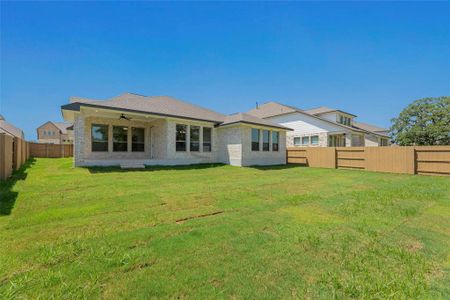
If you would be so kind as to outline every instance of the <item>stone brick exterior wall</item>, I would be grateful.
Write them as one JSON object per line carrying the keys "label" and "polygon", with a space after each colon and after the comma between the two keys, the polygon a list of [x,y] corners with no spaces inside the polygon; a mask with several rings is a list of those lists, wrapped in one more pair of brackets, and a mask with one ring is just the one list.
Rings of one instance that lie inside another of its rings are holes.
{"label": "stone brick exterior wall", "polygon": [[373,135],[366,134],[365,137],[365,146],[369,147],[378,146],[379,146],[379,138],[377,136]]}
{"label": "stone brick exterior wall", "polygon": [[[123,120],[101,117],[87,116],[77,113],[74,124],[74,166],[118,165],[128,161],[139,161],[147,165],[169,165],[207,163],[224,163],[238,166],[282,164],[286,163],[286,135],[284,131],[279,131],[279,151],[251,151],[251,126],[241,125],[215,128],[212,123],[172,119],[158,119],[147,122],[134,120]],[[108,125],[108,151],[102,152],[92,152],[91,132],[92,124]],[[128,152],[113,152],[113,126],[128,126]],[[145,152],[131,152],[131,131],[132,127],[145,128]],[[176,124],[187,125],[187,140],[186,151],[176,151]],[[200,126],[200,151],[190,151],[190,126]],[[203,129],[207,127],[212,129],[212,152],[203,152]]]}
{"label": "stone brick exterior wall", "polygon": [[328,136],[326,132],[315,133],[311,134],[310,133],[306,134],[302,134],[293,132],[287,132],[286,137],[286,143],[287,147],[290,147],[295,146],[294,143],[294,137],[300,137],[300,138],[304,136],[317,136],[319,137],[319,141],[317,145],[308,145],[311,147],[327,147],[328,145]]}
{"label": "stone brick exterior wall", "polygon": [[223,127],[217,129],[218,140],[218,144],[217,161],[219,162],[236,166],[242,166],[242,126],[239,126],[235,126]]}
{"label": "stone brick exterior wall", "polygon": [[[183,163],[183,161],[190,161],[194,163],[210,163],[217,162],[217,153],[218,145],[216,130],[213,125],[214,124],[203,122],[198,122],[182,120],[167,120],[167,158],[178,162]],[[186,147],[186,151],[176,151],[176,124],[187,125],[187,137],[186,139],[187,143]],[[196,126],[200,127],[200,147],[199,151],[190,151],[190,126]],[[212,152],[203,152],[203,128],[207,127],[212,129],[211,137],[212,139]]]}
{"label": "stone brick exterior wall", "polygon": [[279,151],[273,151],[272,146],[271,137],[270,142],[269,151],[262,151],[263,136],[261,131],[260,136],[260,147],[259,151],[252,151],[251,146],[251,128],[266,129],[270,131],[270,132],[278,130],[273,129],[258,127],[242,126],[242,166],[265,165],[277,165],[286,163],[286,131],[279,131]]}

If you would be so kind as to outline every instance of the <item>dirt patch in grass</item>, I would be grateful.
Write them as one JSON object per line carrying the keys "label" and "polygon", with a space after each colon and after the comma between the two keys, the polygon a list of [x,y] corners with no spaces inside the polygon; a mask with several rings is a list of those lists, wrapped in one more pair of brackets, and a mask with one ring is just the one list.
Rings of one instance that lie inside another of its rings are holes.
{"label": "dirt patch in grass", "polygon": [[150,262],[146,262],[144,263],[140,263],[129,267],[124,270],[125,273],[128,272],[134,271],[150,267],[151,266],[155,264]]}
{"label": "dirt patch in grass", "polygon": [[416,252],[422,249],[423,248],[423,244],[421,242],[417,241],[416,241],[412,243],[407,246],[407,250],[410,252]]}
{"label": "dirt patch in grass", "polygon": [[216,211],[216,212],[205,214],[194,216],[192,216],[176,220],[177,225],[178,224],[181,224],[185,222],[186,221],[193,219],[208,217],[224,213],[224,211]]}

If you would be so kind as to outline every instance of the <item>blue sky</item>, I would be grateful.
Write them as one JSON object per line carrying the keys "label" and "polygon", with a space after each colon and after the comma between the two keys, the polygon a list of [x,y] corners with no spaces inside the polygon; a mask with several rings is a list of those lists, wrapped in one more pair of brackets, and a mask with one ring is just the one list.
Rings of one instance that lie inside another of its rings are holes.
{"label": "blue sky", "polygon": [[7,120],[24,129],[28,139],[36,139],[35,128],[48,120],[61,121],[60,106],[68,102],[69,95],[105,99],[127,91],[147,95],[170,95],[224,113],[246,111],[254,107],[256,102],[262,103],[272,100],[306,109],[324,105],[341,109],[358,115],[358,120],[389,127],[390,120],[412,101],[424,97],[450,95],[450,2],[396,2],[350,2],[224,3],[100,2],[96,3],[78,2],[69,3],[45,2],[25,3],[21,2],[1,2],[1,71],[0,112]]}

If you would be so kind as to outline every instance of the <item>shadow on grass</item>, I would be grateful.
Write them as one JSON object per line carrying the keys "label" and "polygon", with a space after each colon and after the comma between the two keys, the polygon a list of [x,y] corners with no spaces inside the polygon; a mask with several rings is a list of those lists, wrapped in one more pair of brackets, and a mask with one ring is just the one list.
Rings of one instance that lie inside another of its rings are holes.
{"label": "shadow on grass", "polygon": [[0,216],[10,215],[13,208],[17,199],[18,193],[12,190],[18,180],[25,180],[27,176],[26,170],[32,166],[35,162],[35,158],[30,158],[27,162],[22,165],[22,167],[12,173],[11,177],[4,181],[0,181]]}
{"label": "shadow on grass", "polygon": [[125,172],[150,172],[154,171],[173,170],[193,170],[214,168],[224,166],[224,164],[217,163],[215,164],[198,164],[188,165],[166,166],[148,166],[144,169],[122,169],[118,166],[108,167],[86,167],[89,171],[89,172],[94,174],[97,173],[102,173]]}
{"label": "shadow on grass", "polygon": [[262,166],[249,166],[249,168],[253,168],[255,169],[264,171],[277,170],[291,169],[292,168],[304,167],[304,165],[294,164],[283,164],[285,165],[280,165]]}

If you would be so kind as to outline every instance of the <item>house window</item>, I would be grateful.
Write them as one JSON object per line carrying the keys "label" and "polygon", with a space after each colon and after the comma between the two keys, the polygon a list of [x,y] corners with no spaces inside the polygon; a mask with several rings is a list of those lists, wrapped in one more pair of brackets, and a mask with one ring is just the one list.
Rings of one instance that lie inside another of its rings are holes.
{"label": "house window", "polygon": [[344,125],[350,126],[351,124],[351,118],[347,117],[343,115],[339,115],[339,123],[340,123]]}
{"label": "house window", "polygon": [[198,152],[199,151],[200,139],[200,127],[198,126],[190,126],[190,151],[194,152]]}
{"label": "house window", "polygon": [[275,131],[273,131],[272,134],[272,151],[278,151],[279,149],[279,132]]}
{"label": "house window", "polygon": [[330,135],[328,138],[328,146],[331,147],[345,147],[346,143],[345,136],[343,135]]}
{"label": "house window", "polygon": [[309,136],[305,136],[307,137],[302,137],[302,145],[309,145]]}
{"label": "house window", "polygon": [[186,138],[187,126],[185,125],[176,124],[176,151],[186,151]]}
{"label": "house window", "polygon": [[381,138],[380,141],[380,146],[388,146],[388,139],[385,138]]}
{"label": "house window", "polygon": [[261,130],[252,128],[251,137],[252,146],[252,151],[259,151],[260,139],[260,131]]}
{"label": "house window", "polygon": [[314,145],[318,145],[319,139],[320,138],[316,135],[317,136],[311,136],[311,144]]}
{"label": "house window", "polygon": [[144,152],[145,150],[145,129],[143,128],[134,128],[133,126],[132,131],[132,152]]}
{"label": "house window", "polygon": [[210,128],[204,127],[203,130],[203,152],[211,152],[212,150],[212,136],[211,138],[212,133],[212,129]]}
{"label": "house window", "polygon": [[299,137],[294,137],[294,145],[297,146],[301,145],[301,138]]}
{"label": "house window", "polygon": [[113,126],[113,152],[127,152],[128,150],[128,144],[127,140],[128,136],[128,127],[120,126]]}
{"label": "house window", "polygon": [[266,130],[263,130],[263,151],[269,151],[270,149],[270,131]]}
{"label": "house window", "polygon": [[92,152],[107,152],[108,150],[108,125],[104,125],[92,124],[91,131],[91,135],[92,147],[91,145]]}

